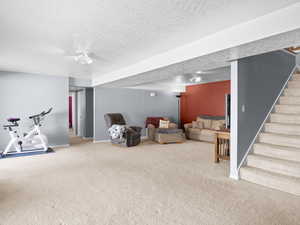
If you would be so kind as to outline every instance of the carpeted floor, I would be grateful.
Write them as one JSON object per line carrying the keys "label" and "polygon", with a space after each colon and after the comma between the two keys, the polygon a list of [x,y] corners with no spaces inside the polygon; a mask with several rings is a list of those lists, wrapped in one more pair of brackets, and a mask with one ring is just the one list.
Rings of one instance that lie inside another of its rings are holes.
{"label": "carpeted floor", "polygon": [[99,143],[81,142],[77,140],[72,147],[57,150],[54,154],[0,160],[0,225],[7,225],[176,225],[295,225],[300,224],[300,198],[295,196],[242,181],[236,181],[228,178],[229,163],[225,162],[218,164],[213,164],[213,145],[199,142],[189,142],[182,144],[161,145],[145,141],[141,146],[126,149],[106,143]]}

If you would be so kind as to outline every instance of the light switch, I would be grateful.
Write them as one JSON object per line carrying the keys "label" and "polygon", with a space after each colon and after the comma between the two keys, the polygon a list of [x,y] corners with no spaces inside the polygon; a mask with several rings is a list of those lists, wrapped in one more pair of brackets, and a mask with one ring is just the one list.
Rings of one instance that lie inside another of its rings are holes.
{"label": "light switch", "polygon": [[245,112],[245,105],[243,103],[242,108],[242,112]]}

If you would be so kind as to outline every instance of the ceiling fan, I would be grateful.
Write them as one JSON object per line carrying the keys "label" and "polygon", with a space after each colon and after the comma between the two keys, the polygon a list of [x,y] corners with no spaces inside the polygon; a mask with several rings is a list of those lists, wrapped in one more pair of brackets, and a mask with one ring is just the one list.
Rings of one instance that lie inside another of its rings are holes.
{"label": "ceiling fan", "polygon": [[73,37],[72,44],[65,48],[64,49],[62,48],[50,46],[47,47],[46,52],[57,55],[58,54],[62,55],[62,56],[78,63],[82,65],[89,65],[99,59],[99,58],[95,53],[90,50],[91,48],[92,43],[88,38],[84,38],[80,36],[74,35]]}
{"label": "ceiling fan", "polygon": [[92,64],[94,61],[93,57],[91,56],[92,54],[85,51],[76,51],[76,54],[72,56],[68,56],[71,57],[73,57],[75,61],[81,64],[86,65]]}

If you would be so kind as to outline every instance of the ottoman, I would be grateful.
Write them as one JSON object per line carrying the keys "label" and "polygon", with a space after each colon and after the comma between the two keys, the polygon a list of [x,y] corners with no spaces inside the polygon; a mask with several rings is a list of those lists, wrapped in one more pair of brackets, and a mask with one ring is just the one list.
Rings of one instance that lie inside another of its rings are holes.
{"label": "ottoman", "polygon": [[155,137],[155,141],[156,141],[161,144],[176,143],[183,143],[185,140],[185,136],[182,129],[173,128],[169,129],[171,128],[163,129],[165,128],[159,128],[156,130]]}

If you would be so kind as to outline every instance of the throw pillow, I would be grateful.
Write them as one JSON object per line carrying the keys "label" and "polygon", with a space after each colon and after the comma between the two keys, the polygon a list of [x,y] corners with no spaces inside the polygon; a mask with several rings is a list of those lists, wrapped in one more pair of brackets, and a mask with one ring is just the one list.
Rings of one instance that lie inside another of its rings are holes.
{"label": "throw pillow", "polygon": [[201,129],[203,128],[203,122],[201,121],[192,121],[192,128],[196,128]]}
{"label": "throw pillow", "polygon": [[151,124],[148,124],[147,128],[151,128],[151,129],[155,128],[155,125]]}
{"label": "throw pillow", "polygon": [[203,129],[204,127],[203,122],[202,121],[198,121],[197,124],[198,128]]}
{"label": "throw pillow", "polygon": [[169,128],[169,125],[170,121],[164,120],[160,120],[159,123],[159,128]]}
{"label": "throw pillow", "polygon": [[222,129],[224,125],[224,121],[222,120],[213,120],[212,123],[212,127],[211,128],[215,130],[221,130],[221,127]]}
{"label": "throw pillow", "polygon": [[192,121],[192,128],[198,128],[198,122],[196,121]]}
{"label": "throw pillow", "polygon": [[197,121],[202,123],[203,127],[203,128],[210,129],[211,127],[211,120],[207,119],[203,119],[199,117],[198,116]]}

